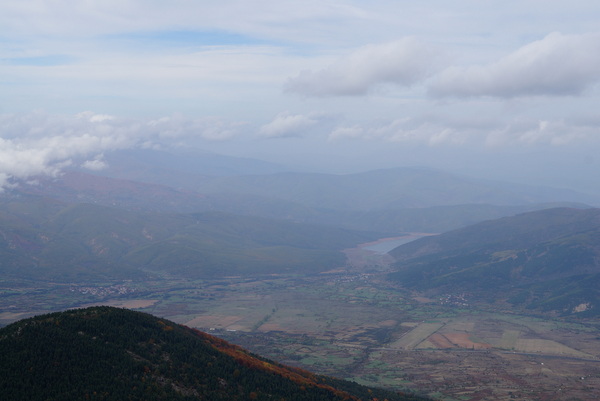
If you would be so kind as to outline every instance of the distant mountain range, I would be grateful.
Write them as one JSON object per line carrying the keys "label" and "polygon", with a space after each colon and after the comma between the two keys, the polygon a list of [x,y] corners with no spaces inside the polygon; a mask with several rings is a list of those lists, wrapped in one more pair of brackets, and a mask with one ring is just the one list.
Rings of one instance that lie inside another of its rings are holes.
{"label": "distant mountain range", "polygon": [[[475,223],[482,220],[491,219],[528,211],[560,206],[586,207],[586,205],[569,202],[539,203],[527,203],[508,205],[473,203],[458,205],[366,210],[347,210],[334,207],[326,208],[302,203],[300,199],[286,200],[279,197],[235,192],[235,184],[229,193],[202,193],[189,190],[178,190],[168,186],[106,177],[102,177],[80,172],[68,172],[57,178],[40,178],[33,184],[23,184],[9,193],[37,196],[74,204],[85,203],[112,207],[139,212],[184,213],[215,211],[285,220],[302,223],[327,225],[351,229],[376,231],[393,235],[408,231],[442,232]],[[322,189],[329,192],[331,197],[338,197],[333,190]],[[437,198],[446,199],[440,191]],[[371,196],[376,197],[380,192],[374,192]]]}
{"label": "distant mountain range", "polygon": [[103,157],[108,168],[95,172],[81,168],[69,170],[57,177],[42,177],[22,183],[7,192],[41,196],[69,203],[88,203],[141,212],[191,213],[213,211],[286,220],[300,223],[319,224],[351,229],[376,231],[392,235],[408,231],[443,232],[488,219],[556,206],[585,207],[600,201],[591,196],[566,190],[482,181],[422,168],[401,168],[342,175],[293,172],[285,172],[281,167],[256,160],[235,158],[200,152],[171,153],[166,151],[139,150],[108,153]]}
{"label": "distant mountain range", "polygon": [[227,194],[258,196],[265,199],[275,199],[314,208],[367,211],[469,204],[518,205],[562,201],[592,203],[600,200],[591,196],[569,190],[503,183],[463,177],[431,169],[409,167],[370,171],[352,174],[334,174],[293,172],[285,171],[282,167],[257,160],[236,158],[209,153],[188,151],[182,152],[146,150],[112,152],[105,155],[106,169],[94,173],[101,176],[168,186],[180,190],[193,191],[204,195]]}
{"label": "distant mountain range", "polygon": [[596,315],[600,313],[600,209],[588,209],[554,208],[483,222],[436,236],[423,238],[396,248],[390,253],[396,260],[394,273],[390,274],[390,279],[408,288],[412,288],[434,294],[449,294],[468,293],[476,299],[492,302],[503,301],[516,306],[565,315]]}
{"label": "distant mountain range", "polygon": [[0,330],[0,393],[3,399],[14,401],[59,400],[212,400],[272,400],[309,401],[361,400],[418,401],[424,398],[361,386],[355,383],[318,375],[302,370],[285,366],[249,353],[243,349],[202,332],[142,313],[107,307],[95,307],[45,315],[17,322]]}

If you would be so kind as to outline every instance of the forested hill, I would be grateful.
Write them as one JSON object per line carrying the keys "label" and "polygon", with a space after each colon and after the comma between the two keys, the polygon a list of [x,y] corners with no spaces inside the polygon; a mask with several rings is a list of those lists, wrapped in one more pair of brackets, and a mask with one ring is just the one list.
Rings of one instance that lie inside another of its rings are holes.
{"label": "forested hill", "polygon": [[431,295],[469,293],[475,299],[484,299],[494,303],[504,299],[511,304],[536,310],[581,317],[600,314],[600,209],[585,209],[556,208],[527,213],[481,223],[435,236],[423,238],[395,249],[390,253],[397,260],[395,267],[397,271],[391,274],[390,278],[406,287],[426,291]]}
{"label": "forested hill", "polygon": [[14,323],[0,330],[0,398],[8,400],[258,400],[316,401],[321,400],[425,400],[418,397],[368,388],[354,383],[317,375],[301,370],[287,367],[251,354],[241,348],[204,333],[148,314],[109,307],[95,307],[40,316]]}

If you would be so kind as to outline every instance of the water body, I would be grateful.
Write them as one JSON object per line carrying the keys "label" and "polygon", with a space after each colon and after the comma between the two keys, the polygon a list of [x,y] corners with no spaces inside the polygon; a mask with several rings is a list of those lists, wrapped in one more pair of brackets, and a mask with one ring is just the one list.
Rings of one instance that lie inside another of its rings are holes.
{"label": "water body", "polygon": [[384,238],[374,242],[368,243],[361,245],[361,248],[367,250],[375,252],[379,254],[385,254],[397,247],[413,241],[426,236],[437,235],[432,233],[412,233],[403,237]]}

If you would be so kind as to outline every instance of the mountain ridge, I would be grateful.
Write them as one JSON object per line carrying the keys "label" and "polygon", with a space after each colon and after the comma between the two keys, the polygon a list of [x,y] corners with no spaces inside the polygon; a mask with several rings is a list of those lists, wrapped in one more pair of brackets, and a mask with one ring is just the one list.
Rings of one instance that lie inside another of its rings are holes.
{"label": "mountain ridge", "polygon": [[[27,196],[33,195],[68,203],[88,203],[130,210],[136,212],[181,213],[191,213],[207,211],[218,211],[312,224],[322,224],[350,229],[378,231],[394,235],[405,231],[441,232],[472,224],[478,221],[554,206],[590,207],[584,204],[564,202],[544,203],[526,203],[518,205],[498,205],[482,203],[387,209],[357,210],[345,210],[335,207],[329,208],[302,203],[300,199],[283,199],[262,194],[234,193],[203,193],[191,190],[176,189],[167,186],[93,175],[81,172],[68,171],[56,178],[38,178],[33,185],[24,183],[6,193]],[[376,191],[372,196],[378,196]]]}
{"label": "mountain ridge", "polygon": [[96,171],[75,167],[70,169],[102,176],[168,186],[174,189],[198,192],[204,195],[215,194],[235,194],[254,195],[299,203],[305,206],[350,210],[378,210],[413,207],[484,203],[508,205],[565,201],[600,204],[600,199],[593,195],[579,193],[572,190],[493,181],[474,178],[423,167],[399,167],[373,170],[357,173],[335,174],[323,172],[304,172],[292,171],[281,166],[258,160],[227,156],[201,151],[163,150],[142,149],[134,151],[118,151],[105,153],[103,157],[104,168]]}

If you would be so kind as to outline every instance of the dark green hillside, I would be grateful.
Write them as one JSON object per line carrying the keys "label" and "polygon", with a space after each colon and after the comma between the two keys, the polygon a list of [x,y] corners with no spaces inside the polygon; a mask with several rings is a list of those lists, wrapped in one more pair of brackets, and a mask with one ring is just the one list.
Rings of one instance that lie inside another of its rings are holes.
{"label": "dark green hillside", "polygon": [[143,313],[107,307],[96,307],[40,316],[15,323],[0,330],[0,393],[3,399],[15,401],[22,400],[282,400],[296,401],[309,400],[417,400],[422,398],[396,394],[314,374],[299,369],[289,368],[253,355],[238,347],[204,333]]}
{"label": "dark green hillside", "polygon": [[535,309],[563,314],[579,314],[583,316],[600,313],[600,209],[589,209],[585,210],[558,208],[524,214],[481,223],[434,237],[424,238],[399,247],[390,253],[397,259],[395,266],[397,271],[389,277],[407,287],[438,293],[468,292],[488,301],[506,300],[513,304]]}
{"label": "dark green hillside", "polygon": [[[3,279],[26,278],[41,280],[59,278],[63,281],[92,278],[97,279],[120,279],[139,275],[130,266],[116,266],[113,259],[99,257],[94,250],[93,244],[85,244],[83,232],[61,233],[66,226],[64,222],[55,223],[63,215],[68,214],[68,208],[65,204],[45,198],[21,195],[16,197],[7,196],[0,198],[0,269]],[[88,232],[95,230],[94,226],[89,226],[84,230]]]}
{"label": "dark green hillside", "polygon": [[424,238],[399,247],[391,252],[392,256],[400,260],[414,257],[420,254],[432,254],[438,250],[458,254],[464,253],[465,249],[473,249],[502,250],[508,248],[525,248],[541,242],[584,231],[598,228],[600,221],[600,209],[551,208],[483,222],[460,229],[454,230],[435,237]]}
{"label": "dark green hillside", "polygon": [[358,211],[320,211],[316,218],[320,222],[332,225],[354,229],[366,229],[385,232],[397,235],[401,232],[419,232],[436,233],[449,231],[484,221],[531,211],[559,207],[587,208],[588,206],[580,204],[564,203],[556,203],[552,204],[537,204],[514,206],[501,206],[486,204],[472,204],[409,208],[386,210]]}
{"label": "dark green hillside", "polygon": [[62,282],[134,278],[146,275],[148,271],[159,273],[182,274],[194,278],[228,275],[294,272],[303,273],[327,270],[344,264],[345,257],[340,250],[378,238],[381,234],[256,217],[241,216],[216,212],[185,214],[138,213],[130,211],[88,204],[64,204],[31,196],[17,196],[0,198],[0,270],[6,279],[33,278],[40,280],[58,280]]}

